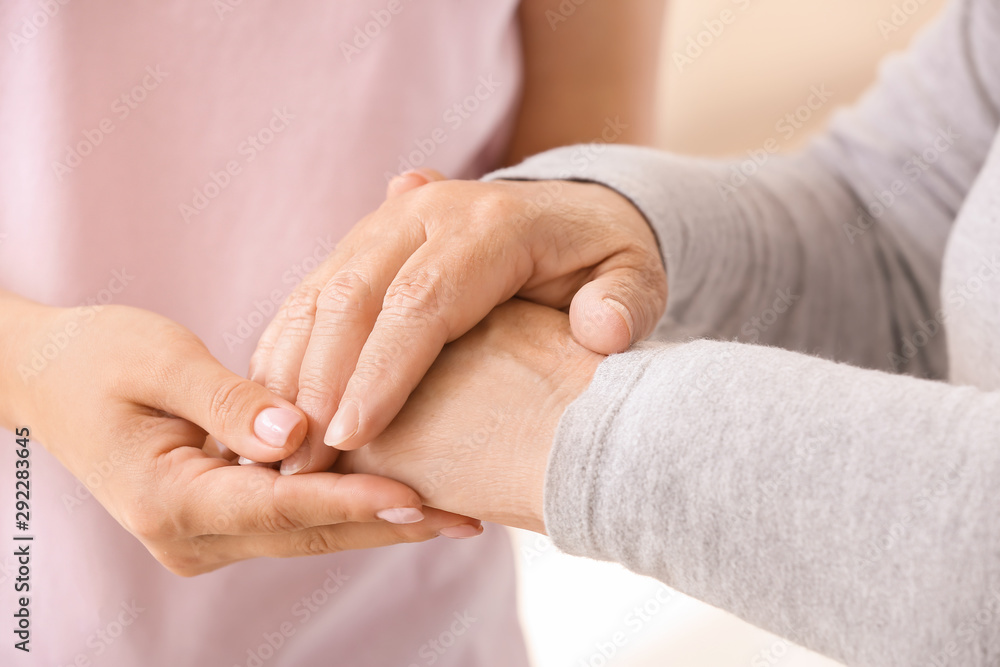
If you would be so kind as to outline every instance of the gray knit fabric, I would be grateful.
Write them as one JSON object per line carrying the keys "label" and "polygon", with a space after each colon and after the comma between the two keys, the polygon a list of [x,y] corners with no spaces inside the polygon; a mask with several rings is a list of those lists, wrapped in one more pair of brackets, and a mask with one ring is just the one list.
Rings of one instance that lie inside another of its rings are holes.
{"label": "gray knit fabric", "polygon": [[744,183],[732,173],[741,164],[690,159],[634,147],[565,148],[543,154],[490,178],[588,180],[612,187],[633,201],[655,227],[667,265],[671,299],[662,330],[684,329],[715,340],[646,343],[602,363],[590,387],[563,415],[549,463],[545,498],[546,526],[560,549],[623,564],[822,653],[854,665],[1000,665],[1000,188],[1000,4],[993,0],[956,1],[910,52],[887,63],[877,86],[853,109],[839,114],[831,131],[800,155],[768,158]]}

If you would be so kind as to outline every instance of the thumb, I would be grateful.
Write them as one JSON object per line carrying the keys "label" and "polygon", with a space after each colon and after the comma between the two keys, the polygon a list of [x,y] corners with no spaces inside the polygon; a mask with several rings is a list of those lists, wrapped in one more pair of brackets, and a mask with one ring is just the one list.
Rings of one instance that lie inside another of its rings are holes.
{"label": "thumb", "polygon": [[419,168],[404,172],[392,178],[387,187],[386,199],[390,199],[431,182],[447,180],[440,172],[429,168]]}
{"label": "thumb", "polygon": [[261,385],[236,375],[220,364],[205,348],[193,354],[189,353],[184,359],[157,378],[158,385],[149,393],[160,398],[154,406],[199,426],[231,450],[244,457],[261,462],[278,462],[298,448],[305,436],[307,428],[305,415],[292,404],[277,396]]}
{"label": "thumb", "polygon": [[641,268],[619,267],[600,271],[593,281],[586,284],[575,294],[570,306],[570,322],[573,335],[580,344],[595,352],[606,355],[623,352],[634,343],[650,335],[665,312],[667,292],[666,279],[661,265],[658,261]]}

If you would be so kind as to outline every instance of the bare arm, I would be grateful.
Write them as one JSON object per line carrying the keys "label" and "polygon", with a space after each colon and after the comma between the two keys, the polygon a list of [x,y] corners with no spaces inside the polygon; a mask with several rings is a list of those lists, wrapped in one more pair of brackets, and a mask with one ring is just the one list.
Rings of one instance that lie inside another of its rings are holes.
{"label": "bare arm", "polygon": [[524,93],[514,135],[506,161],[512,165],[528,156],[557,146],[601,140],[623,143],[649,144],[653,137],[655,83],[665,0],[590,0],[579,5],[561,0],[523,0],[519,13],[525,66]]}

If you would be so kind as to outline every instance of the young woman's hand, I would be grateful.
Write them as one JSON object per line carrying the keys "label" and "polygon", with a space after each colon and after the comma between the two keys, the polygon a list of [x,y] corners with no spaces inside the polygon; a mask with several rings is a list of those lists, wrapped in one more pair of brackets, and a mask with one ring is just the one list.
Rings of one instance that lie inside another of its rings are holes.
{"label": "young woman's hand", "polygon": [[565,313],[515,299],[495,309],[485,320],[459,340],[446,346],[395,420],[368,446],[339,455],[337,470],[384,475],[409,484],[420,493],[428,505],[511,526],[544,532],[542,493],[547,461],[558,423],[567,406],[586,389],[603,357],[586,349],[573,340]]}
{"label": "young woman's hand", "polygon": [[[183,576],[201,573],[246,558],[298,556],[424,540],[449,527],[462,526],[460,534],[478,534],[479,522],[422,507],[421,497],[398,481],[367,475],[314,474],[288,478],[265,466],[241,466],[203,451],[208,433],[235,453],[260,461],[279,461],[297,448],[307,429],[302,411],[259,385],[225,370],[192,333],[174,322],[149,312],[127,307],[56,309],[19,303],[25,324],[9,338],[3,358],[6,397],[13,403],[4,420],[31,427],[32,434],[80,480],[101,480],[90,489],[99,502],[167,568]],[[44,349],[48,357],[41,371],[30,365],[35,352]]]}
{"label": "young woman's hand", "polygon": [[666,276],[656,240],[643,216],[622,196],[600,185],[572,182],[494,182],[439,181],[435,173],[421,172],[398,177],[391,185],[387,201],[352,230],[322,266],[296,288],[263,334],[251,363],[251,378],[303,409],[310,419],[305,445],[281,465],[284,473],[327,469],[337,454],[325,444],[347,451],[365,445],[390,423],[446,343],[455,340],[481,321],[495,306],[515,296],[556,308],[568,308],[573,336],[585,347],[600,353],[618,352],[651,333],[666,307]]}

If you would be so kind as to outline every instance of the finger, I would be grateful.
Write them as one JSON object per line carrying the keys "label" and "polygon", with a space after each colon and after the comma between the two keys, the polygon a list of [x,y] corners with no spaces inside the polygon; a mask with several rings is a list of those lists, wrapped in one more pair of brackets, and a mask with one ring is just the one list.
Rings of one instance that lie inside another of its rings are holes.
{"label": "finger", "polygon": [[440,536],[455,535],[457,539],[479,536],[483,531],[482,522],[432,508],[425,508],[426,520],[414,524],[396,525],[385,523],[347,523],[315,527],[287,534],[247,536],[209,535],[194,539],[191,544],[198,556],[197,561],[224,564],[259,557],[285,558],[327,554],[350,550],[374,548],[396,544],[422,542]]}
{"label": "finger", "polygon": [[584,285],[575,295],[570,306],[570,321],[573,335],[580,344],[595,352],[606,355],[624,351],[634,343],[650,335],[665,311],[667,295],[666,279],[660,260],[636,253],[623,253],[599,265],[592,281]]}
{"label": "finger", "polygon": [[[249,363],[248,378],[260,384],[265,384],[271,355],[287,320],[286,310],[283,306],[269,323],[262,334],[252,355]],[[279,391],[272,390],[287,400],[294,401],[294,395],[290,398]]]}
{"label": "finger", "polygon": [[[268,462],[279,461],[295,450],[305,435],[307,425],[305,415],[297,408],[256,383],[234,374],[219,363],[203,345],[177,352],[174,358],[162,365],[157,373],[150,376],[142,396],[137,397],[139,403],[165,411],[199,426],[236,454],[257,461]],[[173,441],[164,440],[164,447],[171,449],[177,446]]]}
{"label": "finger", "polygon": [[296,401],[300,365],[307,346],[315,319],[316,298],[319,292],[318,276],[310,276],[292,292],[283,304],[276,320],[280,318],[280,330],[265,342],[270,348],[267,354],[266,367],[262,367],[253,374],[254,379],[262,384],[269,390],[290,402]]}
{"label": "finger", "polygon": [[295,402],[297,393],[299,372],[315,320],[317,298],[323,286],[338,269],[355,254],[357,245],[364,242],[362,233],[353,230],[334,250],[315,271],[305,278],[286,299],[276,316],[265,331],[251,360],[251,378],[288,401]]}
{"label": "finger", "polygon": [[331,473],[286,477],[271,469],[251,466],[220,465],[217,461],[206,464],[192,459],[202,455],[196,450],[184,451],[170,454],[172,464],[182,463],[183,474],[172,480],[176,508],[175,521],[182,535],[214,534],[247,535],[288,533],[317,526],[353,522],[383,521],[401,525],[423,521],[422,501],[417,493],[405,485],[392,479],[365,474],[343,475]]}
{"label": "finger", "polygon": [[398,230],[388,238],[363,250],[329,280],[318,297],[315,323],[301,365],[296,403],[307,415],[309,422],[306,441],[300,449],[282,464],[282,474],[327,470],[336,458],[336,451],[322,445],[325,433],[367,339],[378,318],[386,291],[400,269],[425,240],[421,231],[401,225]]}
{"label": "finger", "polygon": [[[531,274],[532,264],[529,251],[496,253],[496,239],[477,239],[472,243],[459,244],[452,238],[439,243],[426,243],[406,262],[388,289],[376,322],[362,350],[324,439],[325,444],[341,450],[357,449],[375,438],[393,419],[448,341],[456,339],[477,324],[497,305],[512,297]],[[452,247],[445,252],[445,244]]]}
{"label": "finger", "polygon": [[420,168],[404,172],[392,178],[387,187],[386,197],[389,199],[431,182],[438,181],[447,180],[441,173],[429,168]]}

